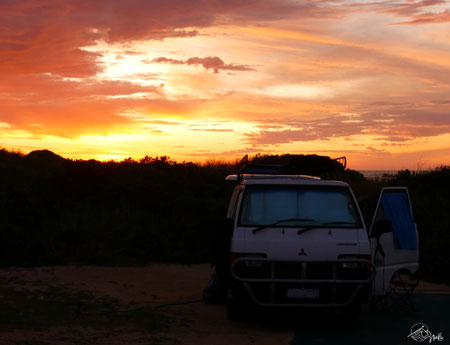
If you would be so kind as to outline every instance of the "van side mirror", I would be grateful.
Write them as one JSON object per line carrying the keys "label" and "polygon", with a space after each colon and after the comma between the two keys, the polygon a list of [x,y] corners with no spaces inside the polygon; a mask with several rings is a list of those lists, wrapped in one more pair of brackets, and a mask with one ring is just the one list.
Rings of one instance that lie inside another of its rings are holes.
{"label": "van side mirror", "polygon": [[376,221],[375,222],[372,231],[371,236],[376,238],[378,239],[383,233],[387,233],[392,232],[392,222],[389,220],[378,220]]}

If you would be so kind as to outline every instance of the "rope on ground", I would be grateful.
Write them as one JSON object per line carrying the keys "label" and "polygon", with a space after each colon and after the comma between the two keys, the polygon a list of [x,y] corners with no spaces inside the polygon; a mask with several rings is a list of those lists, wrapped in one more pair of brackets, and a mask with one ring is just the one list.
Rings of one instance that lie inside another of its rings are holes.
{"label": "rope on ground", "polygon": [[83,303],[79,302],[77,304],[75,313],[77,317],[81,315],[103,315],[119,313],[123,313],[141,310],[145,308],[156,309],[173,306],[184,305],[198,303],[204,301],[201,299],[197,299],[195,300],[190,300],[177,302],[173,302],[154,305],[150,305],[153,303],[149,302],[142,305],[130,308],[124,309],[111,310],[102,312],[90,313],[82,312],[82,307]]}
{"label": "rope on ground", "polygon": [[136,307],[135,307],[128,309],[123,309],[117,311],[119,312],[124,312],[133,311],[145,308],[147,307],[151,309],[157,309],[165,307],[183,305],[198,303],[204,301],[201,299],[197,299],[195,300],[191,300],[178,302],[164,303],[165,304],[151,305],[150,307],[149,303]]}

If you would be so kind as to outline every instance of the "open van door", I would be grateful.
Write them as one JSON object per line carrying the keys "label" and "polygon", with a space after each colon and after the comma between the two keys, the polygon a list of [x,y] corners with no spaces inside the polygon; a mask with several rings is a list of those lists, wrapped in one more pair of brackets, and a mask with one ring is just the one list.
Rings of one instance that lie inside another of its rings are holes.
{"label": "open van door", "polygon": [[414,221],[413,214],[408,191],[406,187],[387,187],[382,189],[380,194],[375,212],[369,231],[371,246],[371,253],[376,269],[376,273],[373,292],[375,296],[385,295],[387,291],[392,278],[399,272],[408,272],[411,274],[416,272],[419,266],[418,262],[419,256],[418,236],[417,227]]}

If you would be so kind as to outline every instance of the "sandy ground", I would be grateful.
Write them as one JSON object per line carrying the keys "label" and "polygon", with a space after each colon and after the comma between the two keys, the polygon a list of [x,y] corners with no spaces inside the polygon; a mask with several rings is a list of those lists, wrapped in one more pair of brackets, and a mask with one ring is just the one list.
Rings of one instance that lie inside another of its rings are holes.
{"label": "sandy ground", "polygon": [[[97,327],[81,326],[75,322],[73,326],[61,326],[57,323],[40,329],[16,329],[12,326],[0,328],[0,344],[40,345],[51,344],[189,344],[197,345],[205,344],[266,344],[270,345],[289,344],[295,335],[292,326],[279,324],[272,325],[258,322],[232,322],[227,319],[225,305],[211,305],[200,302],[190,304],[168,306],[156,309],[168,318],[164,330],[150,331],[128,326]],[[88,291],[98,298],[108,297],[117,300],[117,308],[123,310],[138,307],[151,308],[163,304],[197,300],[201,299],[201,292],[211,273],[208,265],[181,266],[177,265],[154,265],[146,267],[60,267],[28,269],[0,269],[0,279],[13,289],[43,291],[49,288],[62,288],[72,291]]]}
{"label": "sandy ground", "polygon": [[[225,305],[209,305],[201,302],[201,292],[211,273],[208,265],[181,266],[177,265],[153,265],[146,267],[52,267],[29,269],[0,269],[0,278],[2,286],[13,291],[42,292],[44,297],[47,290],[57,288],[74,293],[87,290],[95,299],[108,299],[114,301],[111,307],[116,310],[124,311],[135,308],[154,308],[164,304],[191,301],[198,301],[190,304],[164,306],[156,309],[164,318],[164,327],[155,330],[135,326],[129,322],[122,325],[114,320],[116,314],[110,314],[111,325],[105,324],[90,326],[88,322],[83,322],[83,305],[75,323],[76,306],[68,310],[75,316],[73,324],[60,324],[56,321],[41,327],[17,327],[13,325],[0,325],[0,345],[18,344],[24,345],[73,344],[184,344],[190,345],[233,344],[252,344],[265,345],[290,344],[294,336],[293,325],[282,322],[263,322],[259,320],[240,322],[232,322],[227,319]],[[438,290],[442,293],[450,293],[450,287],[436,284],[421,282],[417,290]],[[0,292],[0,301],[9,298],[5,294]]]}

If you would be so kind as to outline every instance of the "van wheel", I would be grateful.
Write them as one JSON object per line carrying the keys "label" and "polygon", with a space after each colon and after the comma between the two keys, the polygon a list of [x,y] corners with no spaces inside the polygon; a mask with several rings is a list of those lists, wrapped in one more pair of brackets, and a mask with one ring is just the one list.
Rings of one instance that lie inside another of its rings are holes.
{"label": "van wheel", "polygon": [[348,305],[346,306],[341,308],[341,313],[344,319],[351,322],[355,321],[359,318],[361,310],[359,301],[353,301]]}
{"label": "van wheel", "polygon": [[237,299],[229,295],[227,301],[227,316],[229,320],[238,320],[242,319],[242,306]]}

